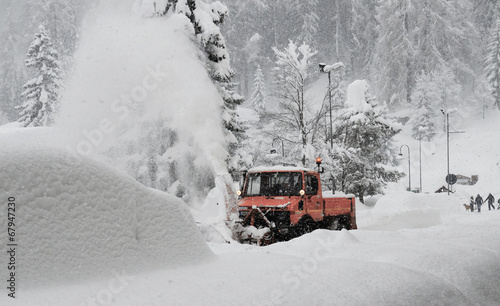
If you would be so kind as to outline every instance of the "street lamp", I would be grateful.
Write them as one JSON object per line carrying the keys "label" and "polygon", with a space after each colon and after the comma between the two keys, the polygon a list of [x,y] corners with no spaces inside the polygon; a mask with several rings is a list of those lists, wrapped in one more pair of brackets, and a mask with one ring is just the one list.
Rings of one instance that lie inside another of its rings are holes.
{"label": "street lamp", "polygon": [[341,62],[337,62],[337,63],[331,65],[327,65],[324,63],[319,63],[320,72],[323,73],[327,73],[328,75],[328,79],[329,83],[328,87],[329,101],[329,106],[330,126],[330,137],[331,149],[333,149],[333,130],[332,109],[332,103],[331,82],[331,71],[336,72],[341,70],[344,66],[345,65]]}
{"label": "street lamp", "polygon": [[419,140],[419,173],[420,187],[419,192],[421,193],[423,192],[422,187],[422,158],[421,143],[422,137],[420,137]]}
{"label": "street lamp", "polygon": [[456,109],[449,109],[445,111],[444,109],[441,109],[442,114],[445,116],[446,120],[446,124],[447,142],[447,175],[446,179],[448,184],[448,195],[450,195],[450,185],[453,185],[455,182],[450,183],[451,177],[455,176],[453,175],[450,176],[450,149],[449,145],[450,133],[466,133],[463,131],[456,131],[450,132],[449,125],[449,113],[452,113],[456,111]]}
{"label": "street lamp", "polygon": [[410,153],[410,149],[408,145],[403,145],[400,147],[400,151],[399,156],[403,157],[402,151],[402,147],[405,146],[406,146],[408,154],[408,170],[409,184],[408,191],[411,191],[411,169],[410,164],[411,166]]}
{"label": "street lamp", "polygon": [[448,195],[450,195],[450,185],[449,181],[450,175],[449,153],[449,112],[447,111],[445,112],[442,108],[441,110],[442,114],[446,117],[446,124],[447,142],[447,181],[448,187],[447,185],[448,191]]}

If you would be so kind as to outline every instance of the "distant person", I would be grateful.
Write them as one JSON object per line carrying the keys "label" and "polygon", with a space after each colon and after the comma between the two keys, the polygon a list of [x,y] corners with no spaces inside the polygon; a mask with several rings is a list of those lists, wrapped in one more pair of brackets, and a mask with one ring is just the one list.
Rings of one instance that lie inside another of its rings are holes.
{"label": "distant person", "polygon": [[492,207],[494,210],[495,208],[494,204],[493,204],[495,200],[491,193],[489,193],[488,197],[484,200],[488,202],[488,207],[490,211]]}
{"label": "distant person", "polygon": [[477,207],[478,212],[482,211],[481,210],[481,205],[483,204],[483,200],[481,196],[478,194],[475,200],[475,203]]}
{"label": "distant person", "polygon": [[470,208],[471,212],[474,212],[474,207],[475,201],[473,196],[471,196],[470,199]]}

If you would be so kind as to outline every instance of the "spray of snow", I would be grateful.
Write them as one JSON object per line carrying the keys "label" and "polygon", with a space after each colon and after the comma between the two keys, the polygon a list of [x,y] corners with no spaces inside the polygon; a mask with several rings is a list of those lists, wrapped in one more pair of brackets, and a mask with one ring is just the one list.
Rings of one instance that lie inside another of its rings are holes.
{"label": "spray of snow", "polygon": [[181,18],[141,20],[125,14],[102,14],[95,18],[92,26],[84,32],[79,49],[75,57],[75,72],[65,93],[57,124],[74,133],[78,142],[89,140],[87,136],[104,125],[110,128],[100,130],[104,133],[103,140],[95,146],[95,152],[102,152],[106,146],[116,140],[119,128],[134,120],[145,119],[168,118],[183,137],[187,134],[193,136],[201,148],[209,148],[211,155],[219,158],[225,154],[221,148],[213,148],[219,143],[223,143],[219,109],[222,105],[222,101],[197,56],[197,51],[189,40]]}
{"label": "spray of snow", "polygon": [[[185,17],[173,15],[168,18],[146,18],[127,12],[113,11],[114,5],[102,4],[96,15],[89,16],[82,35],[80,46],[75,56],[74,73],[64,94],[56,126],[65,132],[58,138],[67,145],[67,150],[77,156],[99,155],[114,148],[126,148],[124,141],[140,138],[142,125],[146,122],[168,122],[169,127],[175,131],[177,143],[188,144],[193,148],[195,164],[212,169],[217,184],[229,177],[224,161],[227,157],[226,142],[222,126],[221,111],[223,102],[200,59],[200,53],[189,38],[191,25]],[[175,150],[171,150],[169,158],[182,161],[186,156],[175,155]],[[220,205],[219,219],[225,216],[224,205]],[[182,173],[187,180],[197,173]]]}

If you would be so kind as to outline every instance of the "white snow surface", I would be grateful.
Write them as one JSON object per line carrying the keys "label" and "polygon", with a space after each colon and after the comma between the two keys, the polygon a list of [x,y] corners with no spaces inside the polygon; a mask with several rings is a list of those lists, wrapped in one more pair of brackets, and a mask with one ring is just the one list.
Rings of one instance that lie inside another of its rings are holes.
{"label": "white snow surface", "polygon": [[[117,273],[122,274],[143,272],[169,267],[206,261],[214,256],[206,245],[185,203],[173,196],[146,187],[100,162],[85,158],[77,159],[62,147],[44,143],[44,138],[51,133],[51,129],[29,128],[18,130],[10,128],[10,132],[0,132],[0,197],[4,202],[4,209],[0,210],[0,219],[4,221],[4,230],[0,231],[0,241],[5,245],[7,238],[7,198],[15,197],[15,240],[17,244],[16,263],[16,276],[21,291],[42,287],[60,285],[101,279]],[[8,276],[7,264],[2,264],[0,271],[2,276]],[[68,305],[63,297],[59,303]],[[32,301],[28,304],[41,305],[37,302]],[[4,252],[2,263],[7,257]]]}
{"label": "white snow surface", "polygon": [[[263,247],[226,243],[208,243],[211,253],[182,202],[168,195],[144,187],[100,162],[84,157],[79,163],[62,147],[52,143],[55,130],[50,128],[17,128],[9,126],[0,129],[0,198],[16,197],[17,286],[16,299],[8,298],[6,288],[0,296],[0,305],[305,305],[495,305],[500,299],[497,283],[500,272],[500,211],[465,212],[461,196],[441,194],[418,194],[399,192],[380,197],[373,209],[358,203],[357,217],[359,230],[335,231],[319,230],[290,241]],[[0,220],[6,220],[6,204],[0,212]],[[3,229],[0,238],[5,247],[6,233]],[[0,272],[5,279],[7,273],[5,263]]]}

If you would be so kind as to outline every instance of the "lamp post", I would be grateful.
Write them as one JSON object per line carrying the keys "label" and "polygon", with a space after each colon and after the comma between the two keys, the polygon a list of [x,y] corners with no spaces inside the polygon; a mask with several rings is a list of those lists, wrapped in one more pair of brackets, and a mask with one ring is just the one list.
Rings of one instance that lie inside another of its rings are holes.
{"label": "lamp post", "polygon": [[408,145],[403,145],[400,147],[400,151],[399,156],[403,156],[402,151],[402,147],[406,146],[408,154],[408,170],[409,184],[408,191],[411,191],[411,164],[410,149]]}
{"label": "lamp post", "polygon": [[[447,111],[445,112],[442,108],[441,111],[444,116],[445,116],[446,120],[446,124],[447,142],[447,178],[451,177],[450,176],[450,172],[449,153],[450,153],[449,148],[449,112]],[[448,185],[447,187],[448,191],[448,195],[450,195],[450,186],[449,179],[447,179],[447,183]]]}
{"label": "lamp post", "polygon": [[421,143],[422,137],[420,137],[419,140],[419,173],[420,187],[419,192],[421,193],[423,192],[422,187],[422,158]]}
{"label": "lamp post", "polygon": [[337,62],[337,63],[331,65],[327,65],[324,63],[319,63],[320,72],[323,73],[327,73],[328,75],[328,79],[329,83],[328,84],[329,105],[330,127],[330,139],[331,149],[333,149],[333,129],[332,108],[332,103],[331,82],[331,73],[332,71],[336,72],[341,70],[344,66],[345,65],[341,62]]}

